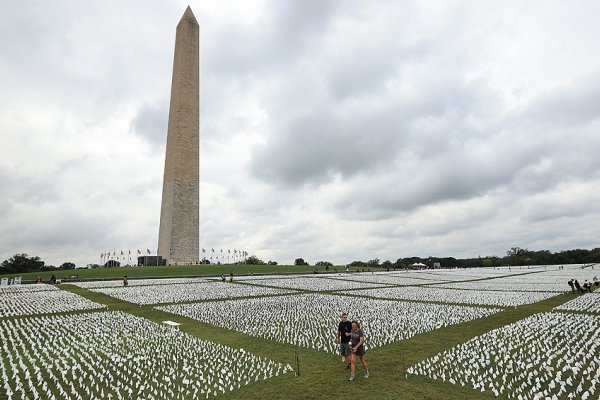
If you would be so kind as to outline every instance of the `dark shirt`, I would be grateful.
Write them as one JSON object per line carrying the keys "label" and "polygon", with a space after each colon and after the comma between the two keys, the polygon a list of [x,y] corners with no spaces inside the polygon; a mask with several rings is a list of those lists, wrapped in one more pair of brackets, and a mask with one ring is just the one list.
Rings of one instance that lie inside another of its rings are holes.
{"label": "dark shirt", "polygon": [[352,347],[356,347],[360,341],[360,338],[363,337],[363,344],[360,346],[363,347],[364,345],[364,335],[362,330],[360,328],[359,330],[355,332],[351,332],[351,345]]}
{"label": "dark shirt", "polygon": [[338,330],[340,334],[340,339],[341,343],[348,343],[350,340],[350,336],[347,336],[346,333],[350,333],[352,328],[352,323],[349,321],[340,321],[338,328]]}

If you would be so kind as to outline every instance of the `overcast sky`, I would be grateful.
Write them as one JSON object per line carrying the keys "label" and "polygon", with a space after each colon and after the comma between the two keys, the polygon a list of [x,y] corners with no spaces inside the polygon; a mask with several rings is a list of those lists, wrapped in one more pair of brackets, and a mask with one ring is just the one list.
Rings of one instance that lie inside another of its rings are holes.
{"label": "overcast sky", "polygon": [[208,250],[245,250],[263,260],[291,264],[299,256],[312,264],[323,259],[338,264],[377,258],[390,261],[409,256],[503,256],[512,246],[554,251],[600,246],[600,54],[597,43],[600,32],[600,3],[596,1],[306,1],[40,0],[0,1],[0,262],[22,251],[56,266],[68,260],[80,266],[100,262],[101,252],[156,251],[157,246],[175,27],[189,3],[200,25],[201,104],[200,153],[200,246]]}

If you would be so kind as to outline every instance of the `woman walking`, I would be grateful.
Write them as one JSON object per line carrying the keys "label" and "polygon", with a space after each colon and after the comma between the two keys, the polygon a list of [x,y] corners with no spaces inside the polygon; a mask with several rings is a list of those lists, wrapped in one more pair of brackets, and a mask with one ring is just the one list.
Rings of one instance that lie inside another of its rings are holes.
{"label": "woman walking", "polygon": [[355,377],[355,365],[356,357],[358,356],[362,365],[365,369],[365,373],[364,377],[368,379],[369,375],[368,366],[366,361],[364,358],[365,351],[364,340],[364,336],[363,332],[360,328],[360,325],[358,321],[354,320],[352,323],[352,330],[349,334],[345,334],[350,336],[351,348],[350,365],[351,373],[349,381],[353,381]]}

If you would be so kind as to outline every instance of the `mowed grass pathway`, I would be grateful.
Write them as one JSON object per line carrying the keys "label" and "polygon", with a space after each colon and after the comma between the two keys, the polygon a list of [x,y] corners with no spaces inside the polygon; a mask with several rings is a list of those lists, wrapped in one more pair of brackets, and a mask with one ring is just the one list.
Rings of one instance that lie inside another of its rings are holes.
{"label": "mowed grass pathway", "polygon": [[[368,350],[366,357],[371,375],[369,379],[363,379],[362,366],[357,362],[357,379],[352,382],[347,381],[349,374],[339,356],[259,338],[205,324],[188,318],[156,310],[151,306],[140,306],[71,285],[62,284],[61,288],[78,294],[91,300],[107,305],[109,310],[119,310],[160,323],[166,319],[181,323],[180,329],[191,335],[204,339],[247,350],[258,355],[291,365],[297,371],[296,353],[299,359],[299,375],[288,374],[248,385],[218,397],[225,399],[331,399],[339,398],[382,399],[488,399],[495,398],[491,392],[480,392],[469,387],[449,384],[424,377],[406,376],[407,368],[437,353],[491,330],[514,322],[536,313],[547,311],[575,297],[570,293],[565,293],[538,303],[507,309],[491,316],[417,335],[410,339],[397,342],[378,348]],[[338,327],[332,326],[332,338]]]}

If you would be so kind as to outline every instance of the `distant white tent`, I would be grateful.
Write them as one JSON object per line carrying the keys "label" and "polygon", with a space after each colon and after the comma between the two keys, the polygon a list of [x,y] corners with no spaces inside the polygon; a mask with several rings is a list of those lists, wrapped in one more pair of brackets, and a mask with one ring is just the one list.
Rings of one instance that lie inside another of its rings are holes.
{"label": "distant white tent", "polygon": [[421,268],[426,268],[427,266],[426,264],[420,263],[415,263],[411,264],[411,267],[416,268],[423,269]]}

